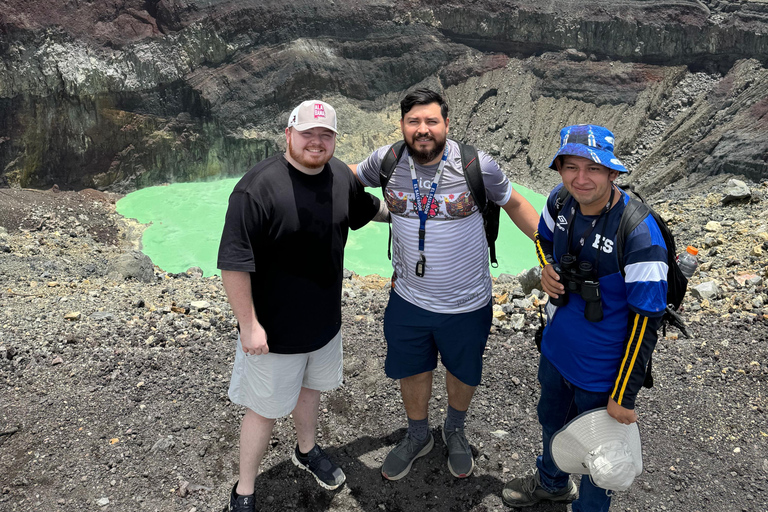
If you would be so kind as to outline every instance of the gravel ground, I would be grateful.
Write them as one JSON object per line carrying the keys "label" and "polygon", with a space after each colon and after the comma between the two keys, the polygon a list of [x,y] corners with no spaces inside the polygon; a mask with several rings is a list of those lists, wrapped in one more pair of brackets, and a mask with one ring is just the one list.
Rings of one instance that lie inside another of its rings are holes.
{"label": "gravel ground", "polygon": [[[155,267],[147,282],[125,277],[116,262],[135,247],[139,230],[114,213],[114,197],[93,191],[59,192],[0,189],[0,506],[0,510],[205,511],[222,509],[237,475],[237,445],[242,409],[231,404],[226,396],[235,340],[234,320],[219,278],[190,273],[170,275]],[[700,246],[700,271],[693,279],[685,307],[692,338],[686,340],[672,328],[660,342],[654,358],[655,388],[642,391],[637,405],[644,444],[645,471],[628,491],[616,494],[613,511],[768,511],[768,305],[766,266],[768,259],[768,183],[752,184],[752,199],[724,205],[722,178],[704,195],[658,200],[653,204],[668,220],[681,245]],[[430,412],[436,435],[436,449],[415,464],[410,476],[398,482],[382,481],[378,468],[389,448],[400,439],[406,425],[396,383],[385,378],[382,322],[388,283],[383,278],[349,275],[344,291],[345,386],[323,396],[318,440],[346,470],[348,483],[336,492],[324,491],[288,461],[295,441],[290,417],[277,422],[257,492],[262,510],[333,511],[503,511],[500,492],[505,482],[531,469],[541,441],[537,418],[537,353],[533,344],[537,291],[530,292],[527,276],[502,276],[495,284],[497,315],[486,353],[484,377],[469,413],[467,431],[476,452],[477,469],[471,478],[459,481],[449,474],[439,430],[447,403],[441,372],[436,378]],[[296,321],[301,321],[303,309],[311,307],[296,289]],[[566,510],[565,506],[539,506],[531,511]]]}

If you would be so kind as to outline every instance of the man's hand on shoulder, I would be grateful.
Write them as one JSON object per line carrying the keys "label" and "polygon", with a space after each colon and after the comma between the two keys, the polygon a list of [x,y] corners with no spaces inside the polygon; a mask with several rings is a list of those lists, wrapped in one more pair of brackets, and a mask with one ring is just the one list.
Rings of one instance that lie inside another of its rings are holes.
{"label": "man's hand on shoulder", "polygon": [[613,398],[610,398],[607,406],[607,411],[610,416],[620,423],[627,425],[631,424],[637,421],[638,417],[634,410],[625,408],[619,405]]}
{"label": "man's hand on shoulder", "polygon": [[241,325],[240,336],[243,351],[248,355],[260,355],[269,353],[269,349],[267,341],[267,334],[259,322],[255,322],[248,330]]}

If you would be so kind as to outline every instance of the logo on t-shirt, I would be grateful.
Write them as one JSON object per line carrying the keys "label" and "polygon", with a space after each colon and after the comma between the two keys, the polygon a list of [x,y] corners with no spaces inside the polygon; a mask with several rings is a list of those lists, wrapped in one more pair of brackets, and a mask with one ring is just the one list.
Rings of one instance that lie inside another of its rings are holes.
{"label": "logo on t-shirt", "polygon": [[315,105],[314,103],[314,117],[315,119],[320,118],[325,118],[326,116],[325,112],[324,105],[320,103],[316,103]]}

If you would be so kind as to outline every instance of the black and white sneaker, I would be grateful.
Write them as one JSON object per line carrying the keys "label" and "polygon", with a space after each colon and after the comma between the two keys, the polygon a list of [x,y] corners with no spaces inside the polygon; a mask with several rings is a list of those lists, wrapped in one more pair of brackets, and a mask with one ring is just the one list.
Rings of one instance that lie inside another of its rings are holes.
{"label": "black and white sneaker", "polygon": [[297,445],[292,456],[292,462],[298,467],[311,473],[322,487],[329,490],[334,490],[341,486],[346,480],[346,476],[340,467],[334,463],[324,451],[316,444],[308,453],[306,456],[302,456]]}
{"label": "black and white sneaker", "polygon": [[238,495],[236,492],[238,482],[236,482],[231,492],[229,505],[225,512],[255,512],[255,494],[245,495]]}

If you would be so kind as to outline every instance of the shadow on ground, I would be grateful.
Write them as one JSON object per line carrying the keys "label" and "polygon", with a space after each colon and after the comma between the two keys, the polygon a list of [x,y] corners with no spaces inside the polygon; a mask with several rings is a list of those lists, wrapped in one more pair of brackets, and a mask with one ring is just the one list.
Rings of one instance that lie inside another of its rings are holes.
{"label": "shadow on ground", "polygon": [[[433,430],[436,445],[431,452],[415,462],[409,474],[399,481],[387,481],[381,477],[380,466],[387,453],[406,433],[403,428],[382,437],[363,436],[343,446],[328,446],[323,449],[344,469],[347,476],[346,484],[334,491],[327,491],[318,486],[310,474],[297,468],[288,458],[261,474],[257,481],[257,502],[262,503],[264,510],[348,511],[359,510],[369,512],[407,512],[427,510],[458,512],[469,511],[514,510],[503,505],[500,496],[505,482],[488,474],[478,467],[470,478],[458,479],[451,475],[446,465],[447,450],[442,440],[440,428]],[[524,509],[531,512],[564,512],[567,506],[561,504],[545,504]]]}

